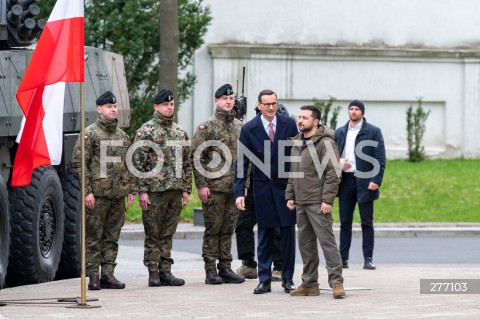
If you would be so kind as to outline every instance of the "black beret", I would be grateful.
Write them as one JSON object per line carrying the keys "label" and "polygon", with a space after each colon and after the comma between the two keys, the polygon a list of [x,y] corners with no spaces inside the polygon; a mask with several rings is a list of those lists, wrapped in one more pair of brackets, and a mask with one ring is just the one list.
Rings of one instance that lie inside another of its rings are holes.
{"label": "black beret", "polygon": [[160,91],[154,96],[153,101],[154,104],[159,104],[165,102],[169,102],[173,100],[174,99],[173,94],[171,91],[167,89],[164,89]]}
{"label": "black beret", "polygon": [[365,107],[363,102],[359,100],[354,100],[352,101],[351,101],[348,108],[350,108],[352,106],[357,106],[361,111],[363,115],[365,111]]}
{"label": "black beret", "polygon": [[229,84],[224,84],[224,85],[217,89],[217,90],[215,93],[215,98],[218,98],[224,95],[233,95],[234,93],[232,86]]}
{"label": "black beret", "polygon": [[96,101],[96,105],[100,105],[99,106],[107,104],[114,104],[116,103],[116,99],[115,95],[111,92],[110,91],[106,91],[106,92],[99,96]]}

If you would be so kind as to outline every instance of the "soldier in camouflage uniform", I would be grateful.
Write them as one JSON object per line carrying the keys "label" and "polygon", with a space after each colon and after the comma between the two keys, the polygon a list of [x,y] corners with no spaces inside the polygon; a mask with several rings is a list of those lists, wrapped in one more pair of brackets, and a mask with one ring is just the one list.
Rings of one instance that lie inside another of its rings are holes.
{"label": "soldier in camouflage uniform", "polygon": [[[97,121],[86,128],[84,137],[79,136],[73,152],[73,164],[77,174],[81,175],[81,142],[85,141],[85,178],[86,234],[86,273],[89,277],[88,290],[111,289],[125,289],[125,284],[117,280],[114,275],[118,250],[118,242],[121,230],[125,220],[125,198],[128,194],[128,208],[132,204],[134,199],[130,174],[126,166],[125,156],[130,145],[130,141],[128,135],[118,127],[116,99],[112,93],[107,91],[96,100],[98,116]],[[118,163],[101,158],[101,151],[104,146],[107,150],[107,156],[121,158]],[[101,267],[101,278],[99,278],[99,267]],[[107,161],[106,166],[101,165],[103,161]],[[106,168],[102,171],[102,166]]]}
{"label": "soldier in camouflage uniform", "polygon": [[[230,84],[225,84],[216,91],[214,100],[217,107],[213,116],[209,117],[206,121],[201,123],[197,128],[192,146],[192,151],[194,166],[195,181],[202,204],[205,223],[205,231],[203,239],[202,256],[205,263],[206,277],[205,284],[240,283],[245,282],[245,277],[235,274],[231,269],[232,256],[231,251],[232,236],[237,220],[238,212],[236,208],[233,193],[233,187],[237,142],[240,132],[241,124],[232,111],[235,102],[234,93]],[[207,147],[202,151],[203,147],[208,145],[203,142],[222,144]],[[218,259],[218,274],[215,266]],[[222,168],[228,170],[222,175]]]}
{"label": "soldier in camouflage uniform", "polygon": [[[148,285],[152,287],[159,286],[182,286],[186,282],[182,279],[176,278],[171,272],[171,266],[174,262],[171,256],[172,240],[176,230],[181,209],[187,206],[192,185],[192,166],[187,133],[177,124],[173,122],[174,102],[173,94],[166,88],[157,94],[153,100],[155,112],[152,119],[144,124],[137,131],[135,141],[149,142],[154,148],[146,146],[141,147],[134,155],[134,162],[138,170],[149,176],[138,176],[139,201],[143,212],[142,219],[145,228],[144,255],[144,265],[148,268],[149,274]],[[163,165],[160,157],[163,152]]]}

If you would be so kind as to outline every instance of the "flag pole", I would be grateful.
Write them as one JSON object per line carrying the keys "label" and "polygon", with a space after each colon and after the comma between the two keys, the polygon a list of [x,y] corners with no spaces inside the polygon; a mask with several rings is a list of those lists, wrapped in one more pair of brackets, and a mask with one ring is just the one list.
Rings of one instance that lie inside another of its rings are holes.
{"label": "flag pole", "polygon": [[81,81],[80,86],[80,90],[81,126],[81,132],[80,138],[83,139],[81,146],[81,194],[82,206],[81,231],[81,301],[80,305],[86,305],[86,251],[85,247],[86,243],[86,223],[85,200],[85,134],[85,83]]}
{"label": "flag pole", "polygon": [[[84,82],[80,82],[80,106],[81,130],[79,138],[83,140],[81,143],[81,199],[82,203],[81,207],[81,298],[76,298],[77,306],[67,306],[67,308],[99,308],[99,305],[88,305],[86,302],[86,254],[86,223],[85,200],[85,86]],[[93,299],[89,301],[98,301],[98,297]],[[89,58],[85,55],[85,61]]]}

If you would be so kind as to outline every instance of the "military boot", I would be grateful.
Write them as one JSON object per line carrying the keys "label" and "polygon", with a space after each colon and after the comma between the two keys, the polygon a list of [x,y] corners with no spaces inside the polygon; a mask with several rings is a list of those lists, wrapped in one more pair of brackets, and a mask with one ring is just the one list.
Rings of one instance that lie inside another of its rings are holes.
{"label": "military boot", "polygon": [[243,276],[247,279],[255,279],[258,277],[257,268],[255,267],[251,267],[244,264],[236,270],[237,275]]}
{"label": "military boot", "polygon": [[222,278],[218,276],[216,269],[207,269],[206,272],[206,276],[205,283],[211,285],[222,284],[223,282]]}
{"label": "military boot", "polygon": [[100,290],[101,288],[99,276],[98,274],[93,274],[89,276],[89,279],[88,290]]}
{"label": "military boot", "polygon": [[113,274],[110,274],[106,275],[102,275],[100,281],[100,285],[102,289],[123,289],[125,288],[125,284],[117,280]]}
{"label": "military boot", "polygon": [[291,290],[290,290],[289,294],[292,296],[318,296],[320,293],[319,284],[308,287],[303,286],[303,284],[298,287],[298,288]]}
{"label": "military boot", "polygon": [[243,276],[238,275],[231,269],[230,268],[226,269],[220,268],[219,271],[219,275],[223,280],[224,283],[242,283],[245,281],[245,277]]}
{"label": "military boot", "polygon": [[282,271],[277,269],[273,269],[271,277],[271,281],[282,281]]}
{"label": "military boot", "polygon": [[186,283],[185,282],[183,279],[177,278],[170,272],[162,272],[158,273],[160,274],[161,285],[164,286],[182,286]]}
{"label": "military boot", "polygon": [[148,286],[151,287],[157,287],[162,285],[161,282],[158,271],[149,271],[149,275]]}
{"label": "military boot", "polygon": [[335,299],[338,299],[343,298],[346,296],[344,288],[342,283],[338,283],[333,285],[333,295]]}

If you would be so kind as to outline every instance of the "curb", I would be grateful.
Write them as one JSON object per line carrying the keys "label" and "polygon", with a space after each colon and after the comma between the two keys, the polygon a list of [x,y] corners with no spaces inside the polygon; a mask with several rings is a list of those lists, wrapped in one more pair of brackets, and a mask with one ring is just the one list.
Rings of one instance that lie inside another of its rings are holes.
{"label": "curb", "polygon": [[[480,223],[390,223],[375,223],[375,237],[450,237],[473,236],[480,236]],[[199,239],[203,238],[205,228],[202,226],[194,226],[193,224],[179,223],[173,239]],[[122,229],[120,240],[145,240],[143,224],[126,224]],[[362,231],[359,224],[354,224],[352,231],[354,237],[361,237]],[[339,225],[335,225],[333,228],[335,236],[339,236]]]}

